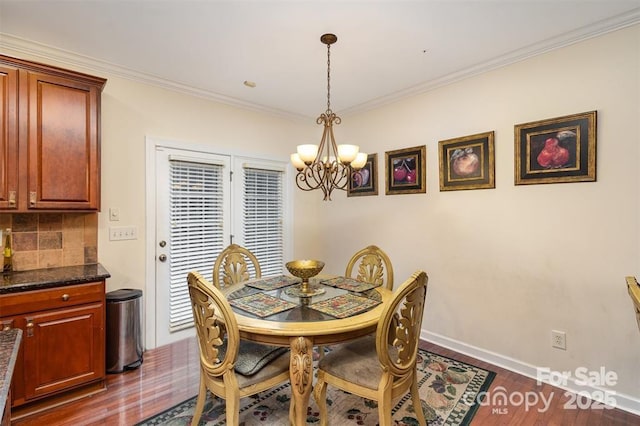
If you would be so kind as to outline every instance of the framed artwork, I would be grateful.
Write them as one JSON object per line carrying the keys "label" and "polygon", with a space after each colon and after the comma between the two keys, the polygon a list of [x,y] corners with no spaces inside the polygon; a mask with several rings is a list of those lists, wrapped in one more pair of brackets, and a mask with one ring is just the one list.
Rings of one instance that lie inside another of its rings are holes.
{"label": "framed artwork", "polygon": [[522,124],[515,125],[515,185],[551,183],[596,181],[596,111],[582,113]]}
{"label": "framed artwork", "polygon": [[390,151],[385,152],[385,169],[386,195],[397,194],[420,193],[426,193],[426,145],[398,150]]}
{"label": "framed artwork", "polygon": [[439,159],[440,191],[495,188],[494,131],[462,137],[439,141]]}
{"label": "framed artwork", "polygon": [[377,153],[372,154],[368,154],[367,161],[365,165],[358,171],[352,171],[348,184],[347,196],[350,197],[355,196],[378,195],[377,158]]}

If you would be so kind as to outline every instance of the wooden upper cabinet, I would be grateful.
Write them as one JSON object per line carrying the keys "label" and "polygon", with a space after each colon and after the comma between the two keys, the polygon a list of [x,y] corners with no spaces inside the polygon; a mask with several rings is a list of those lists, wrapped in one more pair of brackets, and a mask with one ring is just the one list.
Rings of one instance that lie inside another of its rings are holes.
{"label": "wooden upper cabinet", "polygon": [[[101,78],[0,55],[0,78],[6,78],[2,88],[3,122],[3,151],[0,196],[0,209],[15,209],[19,211],[62,211],[71,210],[100,211],[100,113],[101,93],[106,80]],[[10,118],[10,107],[15,97],[17,104],[14,120],[15,136],[5,129],[5,115]],[[17,180],[17,194],[12,200],[10,174],[14,172]],[[9,71],[12,66],[17,70],[17,84],[13,83]],[[12,172],[16,164],[18,171]],[[6,114],[3,108],[8,105]]]}
{"label": "wooden upper cabinet", "polygon": [[18,171],[18,121],[17,116],[18,70],[17,68],[0,64],[0,177],[0,208],[5,209],[17,209]]}
{"label": "wooden upper cabinet", "polygon": [[98,91],[96,87],[61,78],[29,72],[29,81],[28,186],[29,196],[28,207],[32,209],[99,209],[99,174],[98,157],[99,153],[98,134]]}

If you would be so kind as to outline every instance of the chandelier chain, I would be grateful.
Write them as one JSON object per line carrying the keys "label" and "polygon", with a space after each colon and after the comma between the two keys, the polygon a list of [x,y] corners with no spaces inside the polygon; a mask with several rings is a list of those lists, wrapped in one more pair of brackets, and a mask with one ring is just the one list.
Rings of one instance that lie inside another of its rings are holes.
{"label": "chandelier chain", "polygon": [[331,44],[327,44],[327,111],[331,111],[330,104],[330,48]]}

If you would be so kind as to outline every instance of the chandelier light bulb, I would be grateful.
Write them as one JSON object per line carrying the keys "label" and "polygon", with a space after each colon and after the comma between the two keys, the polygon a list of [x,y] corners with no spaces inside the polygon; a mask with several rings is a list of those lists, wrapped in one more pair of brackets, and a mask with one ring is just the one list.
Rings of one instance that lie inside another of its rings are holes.
{"label": "chandelier light bulb", "polygon": [[355,145],[346,144],[342,144],[337,146],[338,152],[338,156],[341,162],[347,165],[356,159],[359,150],[359,146]]}
{"label": "chandelier light bulb", "polygon": [[365,166],[366,163],[368,158],[368,153],[359,152],[358,153],[354,161],[351,162],[351,165],[352,169],[358,170]]}
{"label": "chandelier light bulb", "polygon": [[296,169],[300,170],[304,169],[305,165],[304,161],[301,159],[298,153],[294,153],[290,155],[291,162]]}
{"label": "chandelier light bulb", "polygon": [[312,163],[316,159],[318,152],[318,146],[313,144],[305,144],[297,146],[297,153],[299,157],[304,163],[308,165]]}

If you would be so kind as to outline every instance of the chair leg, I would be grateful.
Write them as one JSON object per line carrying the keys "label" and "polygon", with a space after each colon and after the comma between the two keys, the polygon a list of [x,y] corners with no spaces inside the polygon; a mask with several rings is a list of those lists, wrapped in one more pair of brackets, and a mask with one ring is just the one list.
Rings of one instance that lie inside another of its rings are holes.
{"label": "chair leg", "polygon": [[327,384],[324,380],[324,375],[322,371],[319,370],[316,384],[313,390],[314,398],[319,409],[320,426],[327,426],[328,418],[326,398]]}
{"label": "chair leg", "polygon": [[236,395],[235,397],[229,397],[226,401],[226,408],[225,406],[226,414],[226,424],[231,425],[239,425],[239,399]]}
{"label": "chair leg", "polygon": [[427,425],[426,421],[422,407],[417,380],[417,375],[415,371],[414,373],[410,391],[413,404],[417,419],[420,426],[425,426]]}
{"label": "chair leg", "polygon": [[194,414],[192,418],[191,426],[197,426],[200,420],[206,399],[207,394],[207,390],[204,379],[201,376],[199,391],[196,406],[194,410]]}

